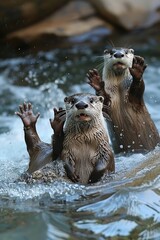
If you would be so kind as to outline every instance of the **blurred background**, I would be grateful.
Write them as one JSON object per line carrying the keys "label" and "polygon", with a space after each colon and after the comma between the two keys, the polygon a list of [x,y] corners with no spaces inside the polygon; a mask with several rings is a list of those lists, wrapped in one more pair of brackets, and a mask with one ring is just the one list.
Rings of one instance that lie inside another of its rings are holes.
{"label": "blurred background", "polygon": [[[4,47],[13,48],[20,54],[23,54],[22,50],[35,49],[51,49],[62,46],[78,43],[97,43],[103,38],[106,43],[116,45],[116,43],[122,41],[122,44],[135,45],[138,41],[144,44],[159,45],[160,9],[160,0],[120,0],[116,1],[106,0],[85,0],[48,0],[44,1],[38,0],[17,0],[11,1],[7,0],[0,2],[0,30],[1,48],[1,55],[4,51]],[[120,35],[124,37],[121,39]]]}

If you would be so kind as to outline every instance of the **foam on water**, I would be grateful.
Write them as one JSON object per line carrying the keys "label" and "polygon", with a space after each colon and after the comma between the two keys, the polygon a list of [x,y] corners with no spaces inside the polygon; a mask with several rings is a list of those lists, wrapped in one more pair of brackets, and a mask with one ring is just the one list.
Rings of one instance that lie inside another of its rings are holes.
{"label": "foam on water", "polygon": [[[40,198],[46,194],[53,199],[61,199],[70,201],[76,199],[80,198],[80,196],[92,195],[92,194],[97,192],[97,185],[89,187],[87,187],[77,184],[71,184],[61,180],[53,182],[52,184],[34,184],[28,185],[25,183],[13,183],[28,167],[29,159],[24,140],[23,131],[23,127],[21,121],[18,117],[14,116],[15,117],[5,117],[8,127],[12,128],[9,132],[1,134],[0,137],[1,152],[0,159],[1,168],[0,183],[0,196],[7,196],[11,198],[22,200],[34,199],[38,197]],[[101,186],[102,190],[101,193],[103,193],[103,189],[110,188],[111,191],[115,191],[116,187],[120,185],[125,185],[119,182],[126,179],[126,173],[131,172],[139,164],[144,162],[148,158],[151,156],[145,156],[141,154],[135,154],[127,157],[120,156],[116,158],[116,172],[115,177],[113,176],[112,182],[104,182]],[[42,140],[49,143],[51,138],[52,130],[49,123],[48,118],[41,118],[37,124],[37,129]],[[145,175],[146,170],[142,169],[135,174],[142,174],[142,170],[143,170]],[[100,191],[98,188],[98,192]],[[99,189],[99,183],[98,186]]]}

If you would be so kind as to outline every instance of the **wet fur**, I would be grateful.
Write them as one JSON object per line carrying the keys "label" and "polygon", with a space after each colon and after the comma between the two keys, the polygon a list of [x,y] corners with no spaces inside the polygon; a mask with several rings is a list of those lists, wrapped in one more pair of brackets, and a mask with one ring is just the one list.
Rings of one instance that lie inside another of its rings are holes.
{"label": "wet fur", "polygon": [[[71,165],[73,173],[78,177],[80,182],[83,183],[94,182],[94,173],[95,175],[95,181],[98,176],[98,172],[102,171],[101,176],[105,173],[114,171],[114,161],[113,154],[110,147],[102,113],[102,104],[96,96],[87,94],[88,95],[83,94],[75,96],[79,98],[79,100],[83,99],[84,101],[88,102],[90,106],[86,109],[86,113],[92,116],[92,120],[87,122],[75,122],[74,115],[77,111],[75,106],[66,106],[66,121],[64,131],[65,138],[64,139],[63,149],[61,157],[67,164]],[[97,100],[93,104],[89,103],[89,102],[88,96]]]}
{"label": "wet fur", "polygon": [[[154,123],[151,118],[145,105],[143,98],[144,88],[145,90],[144,82],[142,78],[139,79],[134,76],[133,71],[131,76],[131,70],[129,69],[133,69],[132,61],[134,57],[133,50],[127,49],[114,49],[115,53],[117,51],[123,52],[124,56],[123,58],[114,58],[114,55],[112,54],[113,50],[104,54],[104,65],[102,77],[102,82],[100,79],[100,90],[96,90],[96,94],[104,96],[104,102],[107,106],[108,103],[108,108],[104,109],[110,117],[112,121],[107,121],[110,136],[112,143],[113,148],[115,153],[121,153],[146,152],[155,148],[156,145],[160,142],[159,135]],[[121,62],[125,65],[123,70],[118,70],[114,69],[114,64],[117,62]],[[144,71],[145,68],[143,60],[139,57],[137,57],[138,63]],[[94,87],[91,82],[94,80],[93,72],[89,76],[90,81],[90,85]]]}
{"label": "wet fur", "polygon": [[112,101],[112,105],[110,111],[110,117],[113,121],[108,121],[108,126],[114,149],[117,154],[122,151],[127,153],[128,152],[144,152],[152,149],[156,146],[159,141],[159,135],[144,103],[142,99],[138,104],[136,99],[133,98],[132,101],[129,100],[128,89],[123,89],[125,88],[120,86],[111,96]]}
{"label": "wet fur", "polygon": [[[75,95],[68,97],[66,103],[66,119],[63,132],[63,115],[64,110],[58,111],[62,118],[56,117],[51,122],[51,126],[55,132],[59,123],[60,131],[52,137],[53,144],[48,144],[41,141],[36,130],[36,124],[39,114],[34,115],[31,104],[26,104],[20,105],[20,112],[15,113],[22,119],[24,126],[25,140],[30,159],[29,167],[26,173],[22,175],[20,180],[25,180],[28,184],[36,181],[41,182],[50,182],[59,176],[72,181],[73,182],[78,182],[86,184],[96,182],[106,173],[112,172],[115,170],[113,153],[108,141],[108,136],[105,127],[104,119],[102,113],[103,101],[103,97],[99,97],[91,94],[75,94]],[[83,112],[88,115],[88,121],[81,121],[75,119],[76,115]],[[75,106],[76,103],[82,101],[86,102],[88,108],[78,110]],[[74,99],[75,103],[72,103]],[[55,113],[57,113],[56,109]]]}

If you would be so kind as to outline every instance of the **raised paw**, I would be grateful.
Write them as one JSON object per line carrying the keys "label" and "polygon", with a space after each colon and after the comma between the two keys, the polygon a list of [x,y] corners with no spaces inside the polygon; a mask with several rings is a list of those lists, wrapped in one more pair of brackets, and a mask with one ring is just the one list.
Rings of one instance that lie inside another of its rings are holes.
{"label": "raised paw", "polygon": [[54,117],[53,121],[52,119],[50,119],[50,123],[52,128],[53,129],[55,134],[58,135],[63,131],[63,127],[66,117],[66,111],[64,109],[60,108],[58,110],[55,108],[53,109],[54,113]]}
{"label": "raised paw", "polygon": [[144,63],[144,58],[143,58],[139,56],[135,56],[133,60],[133,63],[132,68],[129,69],[131,74],[133,78],[133,79],[138,81],[141,80],[145,69],[146,69],[147,65],[147,64]]}
{"label": "raised paw", "polygon": [[103,81],[102,81],[100,76],[97,70],[98,69],[92,69],[94,70],[89,70],[89,72],[87,74],[87,83],[90,85],[97,91],[101,90],[103,86]]}
{"label": "raised paw", "polygon": [[38,118],[40,115],[40,113],[37,113],[36,116],[33,112],[31,103],[23,103],[23,105],[20,105],[19,108],[19,112],[15,112],[15,114],[21,118],[24,125],[24,127],[30,127],[35,126],[36,123]]}

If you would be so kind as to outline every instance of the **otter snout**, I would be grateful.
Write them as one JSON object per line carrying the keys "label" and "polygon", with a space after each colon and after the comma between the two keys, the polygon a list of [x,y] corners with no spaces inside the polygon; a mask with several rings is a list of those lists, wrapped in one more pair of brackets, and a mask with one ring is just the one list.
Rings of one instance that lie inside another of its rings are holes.
{"label": "otter snout", "polygon": [[75,104],[75,107],[79,110],[80,109],[84,109],[88,107],[88,104],[82,101],[79,101],[79,102]]}
{"label": "otter snout", "polygon": [[120,58],[124,57],[124,53],[120,51],[117,51],[112,55],[116,58]]}

